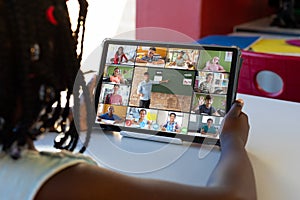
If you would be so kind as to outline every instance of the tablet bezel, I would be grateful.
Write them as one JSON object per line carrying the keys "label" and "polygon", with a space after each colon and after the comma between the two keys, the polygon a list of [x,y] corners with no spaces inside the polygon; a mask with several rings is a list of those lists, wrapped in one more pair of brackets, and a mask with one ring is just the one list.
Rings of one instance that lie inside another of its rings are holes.
{"label": "tablet bezel", "polygon": [[[110,39],[105,39],[102,44],[102,48],[100,64],[98,75],[97,86],[95,92],[95,109],[97,113],[99,101],[102,83],[104,70],[106,65],[106,59],[109,45],[118,45],[123,46],[127,45],[134,46],[153,46],[167,48],[175,48],[190,49],[201,50],[224,51],[228,51],[233,52],[231,65],[230,69],[229,76],[228,88],[226,98],[226,113],[228,112],[231,106],[236,99],[238,80],[242,60],[241,59],[241,50],[237,47],[231,47],[211,45],[192,44],[182,43],[176,43],[164,42],[150,41],[132,40]],[[172,133],[168,132],[149,130],[141,129],[137,128],[123,127],[112,125],[97,123],[95,122],[94,126],[102,128],[105,131],[117,131],[115,132],[126,131],[135,132],[145,134],[155,135],[182,139],[183,141],[220,145],[220,142],[218,138],[199,136]]]}

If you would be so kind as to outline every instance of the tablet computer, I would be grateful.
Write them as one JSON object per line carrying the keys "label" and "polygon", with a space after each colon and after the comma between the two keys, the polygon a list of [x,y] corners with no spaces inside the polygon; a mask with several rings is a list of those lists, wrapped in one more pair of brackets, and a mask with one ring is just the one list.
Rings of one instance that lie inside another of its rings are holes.
{"label": "tablet computer", "polygon": [[105,130],[125,133],[129,132],[144,135],[160,136],[170,138],[177,138],[181,140],[200,143],[206,142],[218,144],[220,126],[225,114],[230,108],[236,97],[238,78],[241,62],[241,51],[236,47],[206,46],[195,44],[171,43],[129,40],[106,39],[103,44],[99,73],[99,79],[95,95],[96,99],[95,103],[96,113],[95,125]]}

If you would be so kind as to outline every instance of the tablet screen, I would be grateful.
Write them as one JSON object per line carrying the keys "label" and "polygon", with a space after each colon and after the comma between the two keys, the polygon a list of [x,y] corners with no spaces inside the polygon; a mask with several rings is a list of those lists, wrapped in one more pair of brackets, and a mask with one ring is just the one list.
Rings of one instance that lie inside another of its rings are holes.
{"label": "tablet screen", "polygon": [[95,122],[103,127],[117,128],[115,130],[124,130],[154,134],[185,136],[219,138],[219,130],[224,116],[230,105],[235,98],[235,94],[233,85],[235,72],[238,54],[236,48],[206,47],[198,45],[164,44],[132,41],[133,42],[112,41],[108,40],[104,44],[100,69],[101,80],[98,87],[97,97],[97,114]]}

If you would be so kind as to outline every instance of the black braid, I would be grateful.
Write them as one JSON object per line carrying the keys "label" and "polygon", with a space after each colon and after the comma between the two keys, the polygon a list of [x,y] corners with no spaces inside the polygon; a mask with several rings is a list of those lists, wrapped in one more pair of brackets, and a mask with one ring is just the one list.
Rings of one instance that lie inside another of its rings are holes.
{"label": "black braid", "polygon": [[[0,93],[1,99],[1,103],[6,105],[1,106],[1,116],[6,122],[5,124],[1,123],[2,130],[7,129],[12,126],[13,122],[13,112],[16,108],[16,103],[13,99],[17,99],[17,95],[16,86],[18,82],[18,77],[15,77],[15,79],[9,79],[6,77],[14,77],[16,73],[17,69],[14,67],[10,67],[15,65],[15,51],[13,51],[13,47],[18,40],[12,40],[15,30],[11,28],[6,28],[12,25],[10,23],[12,16],[8,14],[10,10],[7,9],[4,1],[0,1],[0,45],[1,49],[0,54],[0,87],[1,85]],[[6,16],[10,16],[9,20],[4,19]],[[2,135],[0,135],[0,143],[2,139]]]}
{"label": "black braid", "polygon": [[[88,4],[86,0],[79,0],[79,4],[81,9],[79,11],[79,15],[77,25],[77,27],[74,33],[75,40],[78,41],[78,37],[80,30],[81,25],[82,27],[82,34],[80,48],[80,52],[78,56],[78,58],[81,62],[83,50],[83,45],[85,29],[85,21],[87,13],[87,10]],[[76,45],[77,47],[77,44]]]}
{"label": "black braid", "polygon": [[[18,71],[17,75],[19,83],[17,88],[19,95],[16,100],[20,99],[22,112],[21,114],[22,122],[17,122],[17,124],[12,131],[11,138],[6,140],[9,142],[4,145],[4,150],[12,145],[16,141],[20,147],[26,143],[26,139],[27,131],[32,123],[39,109],[38,99],[36,94],[37,87],[36,80],[31,77],[32,73],[30,67],[30,55],[28,49],[33,42],[34,35],[28,33],[34,30],[33,26],[25,26],[31,20],[28,15],[25,15],[24,11],[33,9],[31,4],[27,4],[23,1],[5,1],[11,4],[9,6],[9,11],[15,13],[14,18],[11,18],[11,24],[15,26],[16,29],[13,33],[14,38],[16,38],[17,42],[14,47],[14,51],[21,52],[15,57],[19,62],[14,64]],[[29,31],[25,30],[29,28]],[[16,31],[19,33],[17,35]],[[32,14],[35,15],[35,13]]]}
{"label": "black braid", "polygon": [[[89,90],[87,89],[85,81],[83,75],[81,71],[77,74],[72,75],[77,76],[74,90],[72,84],[71,87],[68,87],[68,91],[71,91],[73,88],[74,104],[74,111],[73,111],[75,123],[71,123],[71,128],[66,134],[66,136],[71,136],[72,142],[71,146],[63,147],[61,148],[66,148],[73,151],[77,145],[79,137],[77,130],[80,130],[79,115],[79,101],[80,103],[79,95],[79,91],[81,87],[83,90],[83,94],[85,97],[86,107],[88,111],[91,111],[92,107],[91,106]],[[69,34],[66,38],[70,39],[70,43],[74,42],[73,44],[75,49],[77,47],[77,43],[78,35],[80,30],[80,26],[82,26],[81,49],[78,58],[73,60],[73,62],[79,65],[82,58],[83,46],[84,33],[85,27],[85,21],[87,10],[88,3],[84,0],[79,0],[80,8],[78,19],[78,24],[76,29],[71,38]],[[82,154],[87,146],[90,139],[91,129],[92,125],[91,124],[92,120],[90,113],[92,112],[88,112],[89,114],[87,115],[88,129],[86,135],[86,139],[83,147],[80,151]],[[67,23],[61,28],[71,27],[70,21],[64,21]],[[70,53],[74,52],[66,48],[65,52]],[[75,128],[75,125],[77,125],[78,129]],[[66,31],[62,31],[62,33],[66,33]],[[70,57],[74,56],[73,53]],[[69,45],[65,47],[70,47]],[[59,18],[60,17],[58,12]]]}
{"label": "black braid", "polygon": [[[34,139],[38,135],[43,133],[48,129],[53,126],[58,119],[63,118],[61,123],[65,123],[70,111],[69,104],[70,97],[73,92],[74,96],[74,120],[77,122],[71,122],[71,128],[67,133],[72,136],[73,143],[70,151],[76,147],[79,136],[74,124],[79,124],[79,91],[81,87],[86,101],[90,99],[83,75],[79,73],[79,83],[73,89],[73,86],[82,56],[83,40],[84,36],[82,31],[81,51],[79,55],[76,54],[77,41],[80,28],[85,31],[85,21],[87,6],[86,0],[79,0],[80,10],[77,29],[72,34],[70,21],[65,0],[39,1],[16,1],[6,0],[0,2],[0,43],[3,50],[0,54],[1,63],[0,64],[0,92],[3,102],[8,105],[0,105],[0,142],[4,151],[11,151],[13,159],[20,157],[18,149],[25,144],[28,136]],[[46,11],[50,6],[55,6],[54,16],[58,23],[56,25],[47,19],[45,15]],[[67,105],[62,110],[60,99],[60,92],[68,90],[67,97]],[[89,142],[91,128],[90,124],[92,120],[88,114],[89,127],[84,148],[80,149],[82,153]],[[54,102],[58,102],[56,109],[53,112],[52,105]],[[91,104],[87,103],[87,108],[91,108]]]}

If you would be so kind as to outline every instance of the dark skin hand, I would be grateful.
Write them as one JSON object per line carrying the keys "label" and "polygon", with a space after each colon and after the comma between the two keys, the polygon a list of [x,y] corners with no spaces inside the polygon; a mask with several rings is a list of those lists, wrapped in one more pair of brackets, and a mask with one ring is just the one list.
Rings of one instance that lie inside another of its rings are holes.
{"label": "dark skin hand", "polygon": [[221,144],[222,150],[221,157],[209,180],[207,185],[211,187],[220,186],[227,188],[227,190],[235,191],[234,193],[238,199],[246,199],[253,200],[257,199],[256,192],[255,180],[253,170],[249,159],[246,152],[245,147],[248,137],[249,128],[248,119],[247,115],[241,111],[243,106],[243,100],[237,100],[223,121],[222,128],[222,133],[220,137]]}
{"label": "dark skin hand", "polygon": [[145,200],[150,199],[191,199],[224,200],[247,199],[256,200],[256,195],[255,182],[252,167],[244,147],[247,140],[249,128],[247,116],[241,110],[244,103],[240,100],[234,104],[224,120],[222,132],[220,137],[222,148],[220,160],[210,177],[207,187],[195,187],[163,181],[153,180],[131,177],[107,170],[99,167],[86,164],[79,164],[68,168],[50,178],[42,187],[39,191],[35,199],[132,199],[141,199]]}

